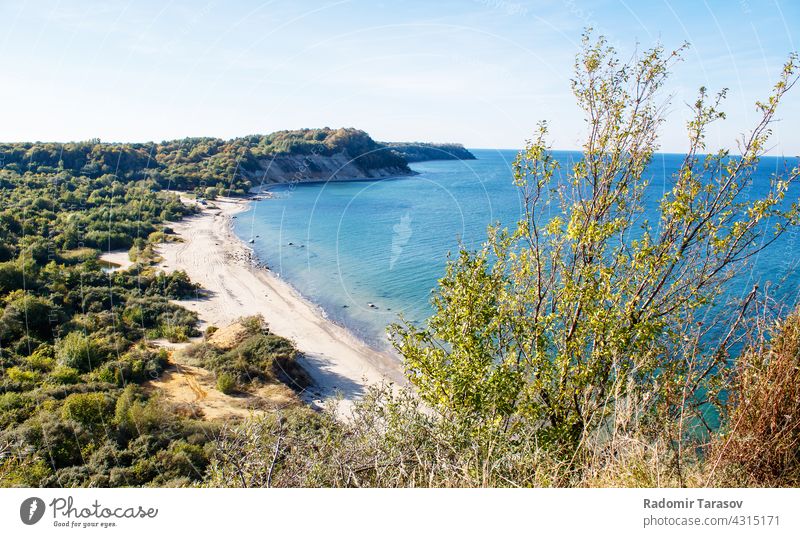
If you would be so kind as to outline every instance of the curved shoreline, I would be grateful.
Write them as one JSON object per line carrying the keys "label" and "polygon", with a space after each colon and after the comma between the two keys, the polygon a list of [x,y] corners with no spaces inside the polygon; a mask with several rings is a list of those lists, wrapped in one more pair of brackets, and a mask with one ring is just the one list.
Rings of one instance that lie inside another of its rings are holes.
{"label": "curved shoreline", "polygon": [[224,326],[243,316],[261,314],[274,333],[293,341],[301,354],[300,362],[314,381],[313,389],[303,397],[309,402],[318,404],[323,400],[340,397],[339,410],[349,410],[352,402],[362,396],[368,386],[384,382],[405,384],[400,362],[389,354],[373,349],[345,328],[324,317],[319,307],[304,298],[286,282],[267,269],[253,264],[254,253],[235,234],[232,227],[232,216],[247,209],[248,201],[239,199],[219,198],[202,209],[201,213],[170,225],[183,242],[171,242],[160,245],[158,250],[163,259],[159,266],[167,271],[182,270],[207,292],[207,296],[178,302],[198,314],[203,323]]}

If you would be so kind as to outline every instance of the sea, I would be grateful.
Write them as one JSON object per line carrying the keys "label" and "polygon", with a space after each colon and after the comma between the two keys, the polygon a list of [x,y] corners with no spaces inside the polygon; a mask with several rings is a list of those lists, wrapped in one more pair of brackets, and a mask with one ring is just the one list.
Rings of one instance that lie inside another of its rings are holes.
{"label": "sea", "polygon": [[[497,223],[512,228],[523,212],[523,197],[513,182],[513,163],[518,150],[471,149],[477,160],[430,161],[410,164],[416,175],[376,180],[278,185],[270,190],[271,198],[252,202],[247,212],[240,213],[234,223],[235,233],[252,247],[259,260],[322,309],[324,316],[346,327],[373,347],[383,350],[389,348],[386,326],[402,317],[409,322],[422,323],[431,315],[430,294],[443,274],[449,254],[457,253],[460,245],[475,249],[485,240],[487,226]],[[769,295],[790,305],[797,303],[800,280],[800,230],[790,230],[755,259],[729,283],[724,302],[745,297],[757,282]],[[658,200],[670,189],[684,156],[679,154],[656,154],[646,172],[649,182],[645,196],[645,218],[658,222]],[[798,165],[797,158],[763,157],[746,196],[757,196],[765,191],[772,176]],[[581,156],[578,152],[554,151],[563,172]],[[800,186],[792,185],[788,199],[800,199]]]}

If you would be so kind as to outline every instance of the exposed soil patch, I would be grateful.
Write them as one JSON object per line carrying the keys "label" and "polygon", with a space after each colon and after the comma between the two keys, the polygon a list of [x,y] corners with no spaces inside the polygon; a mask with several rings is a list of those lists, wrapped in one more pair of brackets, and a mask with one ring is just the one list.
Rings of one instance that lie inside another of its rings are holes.
{"label": "exposed soil patch", "polygon": [[158,391],[163,397],[165,402],[173,406],[182,414],[208,420],[226,420],[246,418],[254,414],[273,411],[301,404],[300,400],[293,391],[283,384],[255,384],[246,391],[234,394],[227,395],[216,389],[216,377],[211,371],[182,361],[180,352],[174,346],[170,354],[169,365],[160,378],[144,384],[145,389]]}

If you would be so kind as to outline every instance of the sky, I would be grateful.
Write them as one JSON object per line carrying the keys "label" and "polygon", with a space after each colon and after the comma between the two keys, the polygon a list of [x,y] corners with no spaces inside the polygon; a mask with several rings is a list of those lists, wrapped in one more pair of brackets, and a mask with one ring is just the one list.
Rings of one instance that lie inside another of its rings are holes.
{"label": "sky", "polygon": [[[579,149],[586,125],[571,93],[570,82],[583,28],[592,27],[607,37],[625,59],[659,42],[670,50],[690,42],[682,62],[675,66],[664,95],[671,102],[660,140],[662,152],[682,152],[686,147],[685,123],[699,87],[730,88],[724,107],[729,119],[709,132],[708,149],[735,148],[734,140],[756,122],[755,100],[766,98],[790,52],[800,47],[800,2],[769,0],[714,1],[518,0],[370,1],[366,0],[126,1],[0,1],[0,141],[69,141],[99,138],[105,141],[156,141],[195,136],[232,137],[306,127],[357,127],[378,140],[456,142],[475,148],[521,148],[540,120],[548,120],[554,149]],[[784,99],[770,152],[788,156],[800,155],[800,84]]]}

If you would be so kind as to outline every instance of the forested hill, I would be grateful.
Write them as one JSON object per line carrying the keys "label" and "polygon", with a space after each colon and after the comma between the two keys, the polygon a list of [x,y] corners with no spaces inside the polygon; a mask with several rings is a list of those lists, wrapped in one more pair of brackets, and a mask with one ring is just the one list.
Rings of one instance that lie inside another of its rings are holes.
{"label": "forested hill", "polygon": [[379,142],[382,144],[403,155],[408,162],[415,162],[435,160],[476,160],[475,156],[461,144],[449,143],[396,142]]}
{"label": "forested hill", "polygon": [[109,175],[120,181],[150,179],[163,188],[192,191],[204,191],[210,188],[226,194],[245,195],[250,188],[266,183],[297,181],[383,177],[412,174],[407,162],[420,160],[420,144],[406,144],[391,147],[375,141],[364,131],[350,128],[333,129],[325,128],[277,132],[266,135],[255,135],[225,140],[214,138],[188,138],[158,143],[101,143],[99,139],[68,143],[0,143],[0,168],[21,173],[28,172],[50,174],[62,171],[93,178]]}

